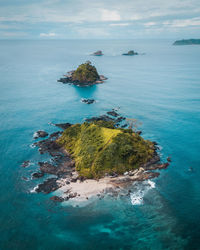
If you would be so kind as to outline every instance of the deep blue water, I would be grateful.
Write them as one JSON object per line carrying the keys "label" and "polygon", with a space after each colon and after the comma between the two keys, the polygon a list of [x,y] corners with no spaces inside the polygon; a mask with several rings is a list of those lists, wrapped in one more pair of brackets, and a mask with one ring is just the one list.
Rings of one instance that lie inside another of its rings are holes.
{"label": "deep blue water", "polygon": [[[144,249],[199,249],[200,241],[200,95],[200,46],[171,46],[173,41],[167,40],[152,41],[142,40],[79,40],[57,41],[0,41],[0,153],[0,249]],[[161,154],[164,161],[169,154],[172,159],[172,163],[168,169],[162,170],[159,178],[153,180],[152,187],[147,183],[141,184],[133,195],[142,197],[143,201],[137,205],[132,204],[130,197],[118,199],[109,199],[97,200],[83,207],[56,205],[49,200],[50,195],[30,193],[39,181],[33,180],[25,181],[22,177],[31,177],[31,173],[38,168],[37,162],[48,158],[47,155],[40,156],[36,148],[29,147],[33,142],[32,134],[40,128],[50,132],[56,130],[48,122],[80,122],[86,117],[102,114],[111,109],[119,106],[122,114],[129,117],[138,119],[142,123],[141,127],[144,137],[158,142],[161,147]],[[98,71],[109,78],[104,84],[85,88],[81,88],[58,83],[57,79],[86,60],[90,60],[97,67]],[[122,53],[131,49],[147,54],[133,57],[120,56]],[[99,101],[92,105],[87,105],[80,102],[80,98],[94,98]],[[93,57],[88,54],[100,49],[106,54],[101,57]],[[25,170],[20,166],[23,161],[30,159],[33,164]],[[188,171],[189,166],[193,168],[193,172]]]}

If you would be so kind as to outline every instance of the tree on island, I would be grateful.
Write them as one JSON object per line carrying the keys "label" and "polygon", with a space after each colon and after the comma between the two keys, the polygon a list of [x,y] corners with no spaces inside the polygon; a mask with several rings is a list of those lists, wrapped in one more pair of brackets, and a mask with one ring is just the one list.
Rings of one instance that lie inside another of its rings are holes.
{"label": "tree on island", "polygon": [[79,81],[81,83],[92,83],[98,80],[99,80],[100,77],[97,71],[95,66],[92,66],[90,61],[88,61],[82,64],[73,72],[72,76],[72,80],[75,81]]}

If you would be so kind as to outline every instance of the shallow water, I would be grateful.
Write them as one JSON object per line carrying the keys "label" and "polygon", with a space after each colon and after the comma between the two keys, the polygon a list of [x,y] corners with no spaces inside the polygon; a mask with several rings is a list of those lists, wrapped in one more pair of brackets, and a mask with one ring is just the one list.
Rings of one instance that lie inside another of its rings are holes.
{"label": "shallow water", "polygon": [[[171,46],[173,41],[163,40],[156,41],[150,40],[109,40],[57,41],[0,41],[0,119],[1,123],[0,132],[0,193],[0,249],[145,249],[199,249],[200,242],[199,238],[200,224],[199,212],[200,206],[200,172],[199,167],[200,131],[200,98],[200,46]],[[160,152],[164,161],[169,154],[172,159],[172,163],[168,169],[162,170],[159,178],[155,179],[150,183],[141,183],[135,186],[135,191],[132,196],[119,199],[109,198],[95,201],[83,207],[62,206],[53,204],[49,199],[50,195],[37,194],[29,192],[41,181],[37,180],[22,180],[23,176],[30,179],[32,173],[38,168],[37,161],[48,159],[48,155],[39,155],[36,148],[29,147],[33,142],[33,134],[36,130],[43,129],[50,132],[56,129],[47,123],[54,122],[81,122],[86,117],[102,114],[111,109],[119,106],[122,115],[139,119],[142,123],[141,128],[144,137],[158,142],[161,148]],[[83,88],[58,83],[56,80],[64,74],[86,60],[90,60],[97,67],[98,71],[109,78],[104,84]],[[121,56],[122,53],[132,49],[145,54],[131,57]],[[81,98],[93,98],[98,101],[90,106],[80,102]],[[105,55],[101,57],[93,57],[88,55],[98,49],[102,50]],[[23,161],[31,159],[32,163],[26,170],[19,166]],[[188,172],[189,167],[193,168],[194,172]]]}

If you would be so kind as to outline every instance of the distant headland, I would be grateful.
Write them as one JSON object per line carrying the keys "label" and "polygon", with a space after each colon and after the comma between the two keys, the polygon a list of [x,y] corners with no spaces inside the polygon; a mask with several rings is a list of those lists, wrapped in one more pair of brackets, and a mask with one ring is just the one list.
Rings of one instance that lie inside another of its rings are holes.
{"label": "distant headland", "polygon": [[183,40],[178,40],[173,43],[173,45],[200,45],[200,39],[181,39]]}

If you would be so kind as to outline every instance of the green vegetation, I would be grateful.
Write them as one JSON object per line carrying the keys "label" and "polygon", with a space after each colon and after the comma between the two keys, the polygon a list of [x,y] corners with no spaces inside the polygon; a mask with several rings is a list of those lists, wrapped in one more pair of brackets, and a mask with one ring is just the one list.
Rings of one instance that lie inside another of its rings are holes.
{"label": "green vegetation", "polygon": [[79,81],[81,83],[92,83],[99,79],[99,75],[94,65],[93,67],[89,61],[85,63],[80,65],[73,73],[72,76],[72,80],[75,81]]}
{"label": "green vegetation", "polygon": [[144,139],[136,133],[129,129],[114,128],[112,122],[101,122],[76,124],[66,129],[58,140],[58,143],[62,145],[71,155],[75,159],[76,165],[76,169],[80,175],[89,178],[95,178],[97,179],[105,175],[105,173],[115,173],[122,174],[126,171],[138,168],[141,164],[145,163],[153,157],[154,151],[154,143]]}
{"label": "green vegetation", "polygon": [[173,45],[199,45],[200,43],[200,39],[185,39],[187,40],[184,39],[182,40],[178,40],[173,43]]}

